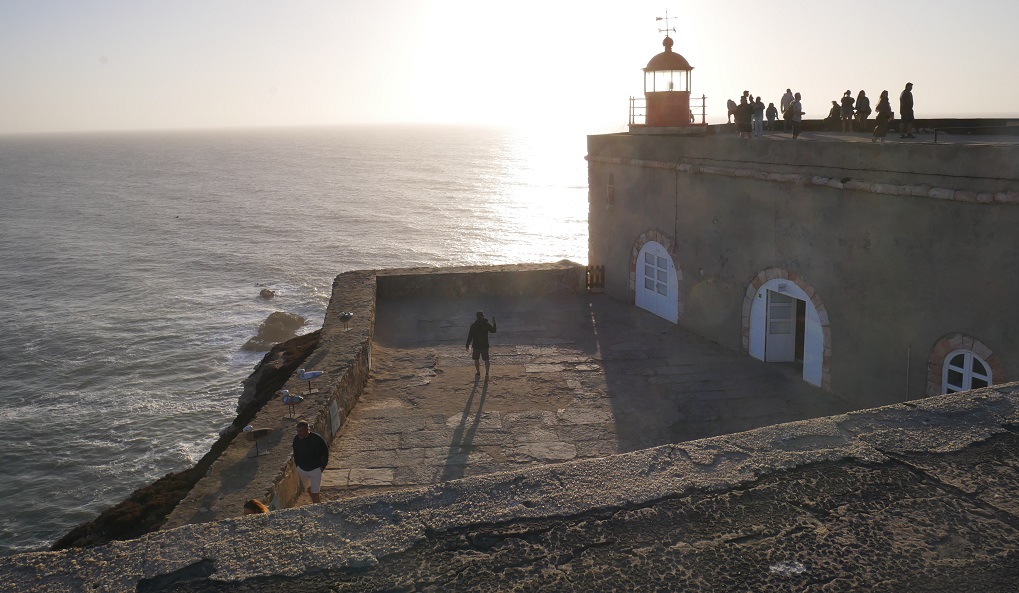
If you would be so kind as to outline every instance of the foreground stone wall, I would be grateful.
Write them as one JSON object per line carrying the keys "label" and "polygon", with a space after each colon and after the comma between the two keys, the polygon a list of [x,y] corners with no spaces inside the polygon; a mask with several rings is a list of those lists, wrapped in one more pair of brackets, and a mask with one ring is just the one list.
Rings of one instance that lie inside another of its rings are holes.
{"label": "foreground stone wall", "polygon": [[1006,386],[788,424],[598,459],[452,481],[432,487],[377,495],[186,527],[86,550],[27,554],[0,559],[0,591],[212,592],[412,590],[414,584],[450,591],[487,590],[805,590],[848,591],[877,590],[1013,591],[1019,572],[1019,511],[1012,494],[1019,485],[1019,383]]}

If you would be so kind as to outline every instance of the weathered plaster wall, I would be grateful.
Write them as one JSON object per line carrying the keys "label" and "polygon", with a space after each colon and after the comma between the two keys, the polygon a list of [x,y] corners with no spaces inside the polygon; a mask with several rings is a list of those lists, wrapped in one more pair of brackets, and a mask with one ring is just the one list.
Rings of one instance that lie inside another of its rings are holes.
{"label": "weathered plaster wall", "polygon": [[[736,142],[728,138],[633,137],[616,135],[589,137],[590,225],[589,263],[606,265],[606,292],[632,302],[632,252],[642,233],[660,232],[672,241],[677,266],[682,272],[680,287],[683,314],[680,323],[734,350],[744,349],[741,329],[745,291],[758,273],[773,268],[784,269],[813,286],[828,312],[831,332],[831,388],[869,406],[925,396],[929,353],[942,336],[958,332],[975,337],[996,354],[1008,379],[1019,364],[1019,322],[1011,312],[1014,295],[1019,294],[1019,276],[1013,273],[1019,250],[1011,231],[1019,222],[1019,151],[1015,147],[766,142]],[[607,207],[610,174],[615,204]]]}

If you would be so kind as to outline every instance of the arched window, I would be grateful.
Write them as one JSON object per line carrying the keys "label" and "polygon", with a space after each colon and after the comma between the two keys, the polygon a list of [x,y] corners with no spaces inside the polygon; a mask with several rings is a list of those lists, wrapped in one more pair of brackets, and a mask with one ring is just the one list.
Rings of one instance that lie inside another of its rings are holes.
{"label": "arched window", "polygon": [[970,350],[960,349],[951,352],[945,357],[942,384],[942,393],[952,393],[987,387],[992,384],[992,373],[987,362]]}

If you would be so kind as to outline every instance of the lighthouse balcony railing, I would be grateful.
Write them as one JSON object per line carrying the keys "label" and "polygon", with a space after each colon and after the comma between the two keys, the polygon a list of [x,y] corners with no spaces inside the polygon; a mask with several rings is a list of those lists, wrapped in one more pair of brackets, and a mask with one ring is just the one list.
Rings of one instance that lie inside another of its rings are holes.
{"label": "lighthouse balcony railing", "polygon": [[[636,97],[630,96],[629,121],[629,126],[643,126],[647,125],[647,106],[645,97]],[[690,119],[689,123],[692,125],[706,125],[706,96],[703,95],[699,98],[691,97],[690,102]]]}

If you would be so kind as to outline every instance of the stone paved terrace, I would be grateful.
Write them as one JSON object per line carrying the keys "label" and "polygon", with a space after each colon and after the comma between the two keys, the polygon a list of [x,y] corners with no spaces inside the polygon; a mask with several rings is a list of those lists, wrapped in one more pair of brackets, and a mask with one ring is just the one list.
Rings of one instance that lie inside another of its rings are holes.
{"label": "stone paved terrace", "polygon": [[[452,479],[609,455],[741,431],[773,424],[840,413],[851,409],[843,399],[803,382],[793,368],[769,365],[725,349],[640,309],[603,295],[580,294],[509,299],[381,298],[377,309],[372,371],[364,392],[333,443],[330,464],[324,477],[323,501],[330,501],[378,491],[443,482]],[[497,319],[499,331],[492,336],[493,366],[489,382],[475,378],[473,363],[464,347],[467,329],[479,308]],[[305,492],[297,504],[311,503]]]}

